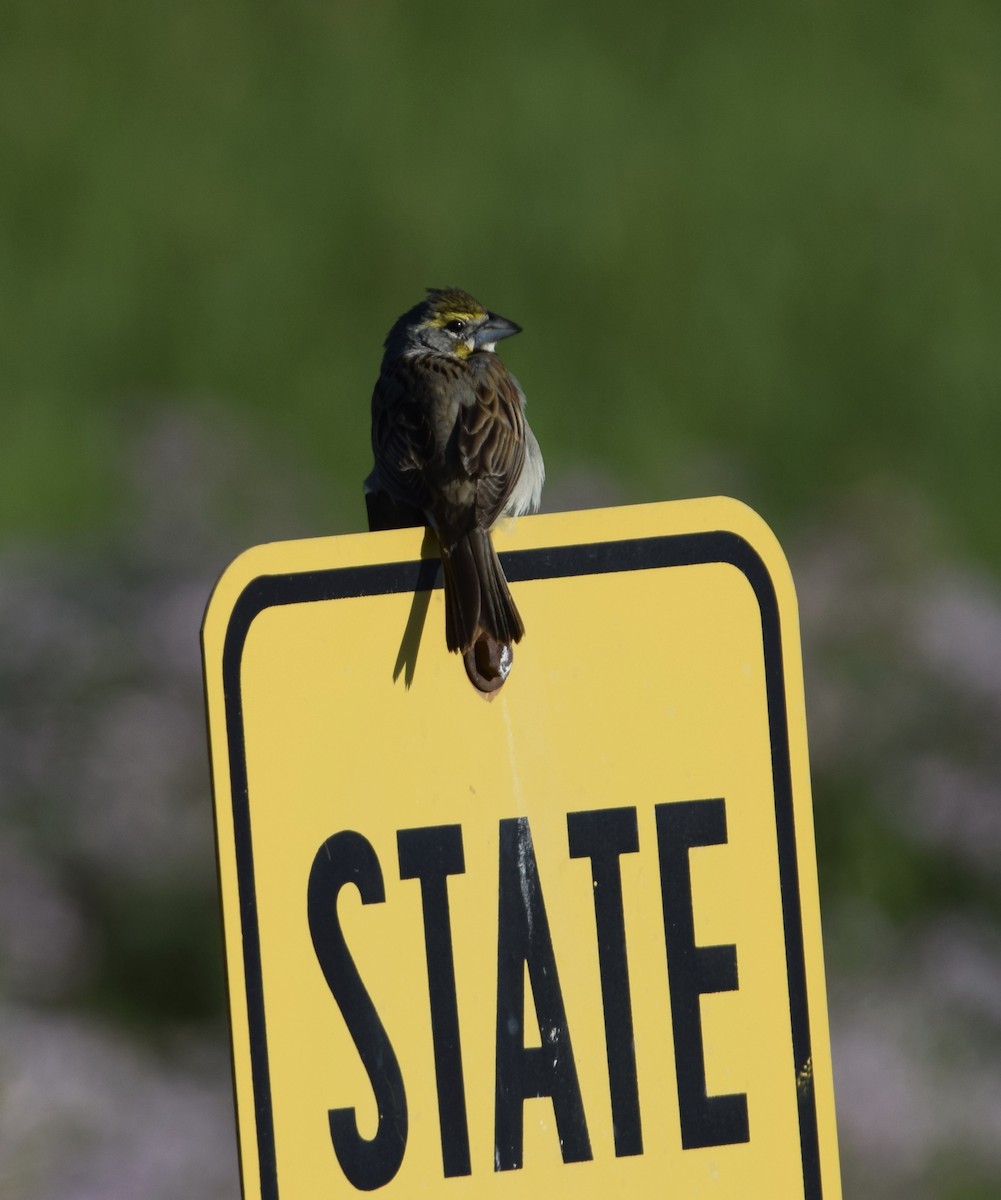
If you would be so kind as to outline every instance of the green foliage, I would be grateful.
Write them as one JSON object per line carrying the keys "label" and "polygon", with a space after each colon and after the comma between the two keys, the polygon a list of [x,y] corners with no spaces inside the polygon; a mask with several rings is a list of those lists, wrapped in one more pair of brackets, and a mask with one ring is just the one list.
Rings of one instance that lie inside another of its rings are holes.
{"label": "green foliage", "polygon": [[1001,565],[1001,535],[993,518],[1001,368],[1001,252],[994,228],[1001,198],[1001,13],[986,3],[728,3],[594,8],[513,0],[504,10],[298,0],[273,8],[214,0],[126,5],[11,2],[0,19],[0,135],[6,148],[0,231],[0,530],[67,530],[107,515],[122,495],[110,466],[135,413],[153,398],[218,399],[329,475],[331,511],[360,527],[359,481],[367,469],[367,403],[385,329],[428,285],[459,284],[526,327],[505,353],[524,381],[553,475],[574,461],[605,462],[635,500],[737,486],[703,465],[715,455],[744,465],[740,491],[774,519],[817,506],[861,476],[902,480],[928,493],[959,544]]}

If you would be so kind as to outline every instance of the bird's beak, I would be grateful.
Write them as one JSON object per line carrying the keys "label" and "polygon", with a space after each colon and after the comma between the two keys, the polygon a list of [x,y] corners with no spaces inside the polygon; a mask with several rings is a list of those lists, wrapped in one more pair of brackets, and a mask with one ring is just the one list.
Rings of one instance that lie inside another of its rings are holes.
{"label": "bird's beak", "polygon": [[492,349],[494,344],[501,339],[512,336],[520,332],[522,327],[510,320],[494,313],[488,313],[487,319],[476,331],[474,337],[475,349]]}

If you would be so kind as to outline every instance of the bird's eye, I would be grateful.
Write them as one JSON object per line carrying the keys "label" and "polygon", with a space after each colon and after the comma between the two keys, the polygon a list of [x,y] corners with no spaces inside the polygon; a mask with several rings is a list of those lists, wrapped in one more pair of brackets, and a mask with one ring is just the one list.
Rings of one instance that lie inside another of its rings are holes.
{"label": "bird's eye", "polygon": [[461,333],[466,328],[466,321],[459,319],[455,319],[448,322],[445,326],[446,331],[455,334]]}

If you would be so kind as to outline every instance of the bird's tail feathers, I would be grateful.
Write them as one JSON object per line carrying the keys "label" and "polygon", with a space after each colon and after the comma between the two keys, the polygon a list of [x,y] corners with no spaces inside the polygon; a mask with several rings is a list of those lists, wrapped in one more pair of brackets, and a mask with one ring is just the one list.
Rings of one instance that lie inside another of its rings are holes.
{"label": "bird's tail feathers", "polygon": [[519,641],[524,633],[524,626],[487,530],[475,528],[462,535],[451,547],[441,546],[446,610],[446,641],[449,650],[467,652],[481,635],[486,634],[500,643],[508,645]]}

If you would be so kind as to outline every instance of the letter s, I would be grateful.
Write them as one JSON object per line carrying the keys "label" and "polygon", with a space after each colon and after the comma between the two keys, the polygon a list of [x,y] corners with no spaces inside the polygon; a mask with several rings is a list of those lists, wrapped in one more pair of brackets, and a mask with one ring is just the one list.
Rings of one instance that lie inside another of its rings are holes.
{"label": "letter s", "polygon": [[338,893],[347,883],[356,885],[363,904],[384,903],[385,893],[380,863],[371,844],[357,832],[342,831],[327,839],[318,850],[310,872],[307,897],[308,922],[314,948],[326,982],[339,1007],[371,1083],[378,1108],[378,1129],[371,1141],[360,1136],[353,1107],[329,1110],[330,1135],[336,1156],[347,1179],[359,1190],[374,1190],[387,1184],[398,1172],[406,1147],[408,1124],[406,1096],[398,1059],[346,944],[337,912]]}

